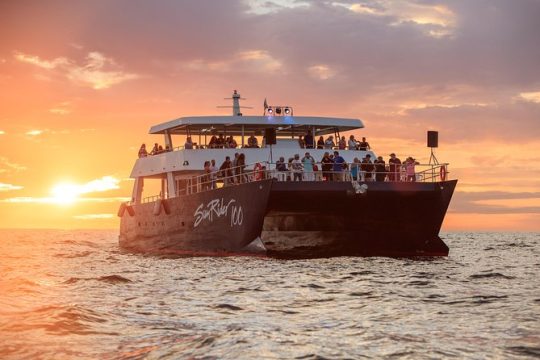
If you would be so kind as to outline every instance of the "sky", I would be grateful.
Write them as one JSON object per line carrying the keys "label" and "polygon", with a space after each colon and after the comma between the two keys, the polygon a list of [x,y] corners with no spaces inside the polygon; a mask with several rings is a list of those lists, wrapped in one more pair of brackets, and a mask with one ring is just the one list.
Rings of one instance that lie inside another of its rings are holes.
{"label": "sky", "polygon": [[501,1],[493,0],[434,1],[430,0],[303,1],[265,0],[176,1],[104,0],[86,1],[41,1],[7,0],[0,2],[0,228],[117,228],[119,223],[116,213],[120,203],[130,197],[133,182],[129,177],[140,144],[163,140],[148,134],[149,126],[183,116],[228,114],[231,110],[215,108],[236,89],[246,98],[242,105],[255,107],[243,113],[260,115],[265,97],[269,103],[293,105],[296,115],[360,118],[366,126],[353,134],[367,137],[375,152],[387,158],[392,151],[403,159],[410,155],[427,164],[430,153],[426,145],[426,130],[439,130],[438,161],[449,163],[450,178],[460,179],[442,229],[448,231],[540,231],[540,20],[540,0]]}

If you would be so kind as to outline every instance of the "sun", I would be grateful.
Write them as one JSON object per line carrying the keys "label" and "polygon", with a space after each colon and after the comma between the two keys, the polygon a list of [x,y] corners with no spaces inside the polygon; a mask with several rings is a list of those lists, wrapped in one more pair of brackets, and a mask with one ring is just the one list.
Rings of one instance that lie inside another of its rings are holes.
{"label": "sun", "polygon": [[52,199],[51,197],[52,202],[59,204],[65,205],[69,205],[75,203],[79,197],[80,193],[79,186],[71,183],[59,183],[52,188],[51,191]]}

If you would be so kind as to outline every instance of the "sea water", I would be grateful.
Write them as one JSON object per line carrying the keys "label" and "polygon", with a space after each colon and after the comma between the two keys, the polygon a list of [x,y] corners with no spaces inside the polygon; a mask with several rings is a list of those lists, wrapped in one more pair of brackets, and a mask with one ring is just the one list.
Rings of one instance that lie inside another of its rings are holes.
{"label": "sea water", "polygon": [[425,358],[540,358],[540,233],[447,233],[442,236],[451,249],[448,258],[408,259],[343,257],[311,260],[282,260],[248,257],[161,258],[127,253],[118,248],[117,231],[1,230],[0,238],[0,359],[124,359],[191,358],[220,359]]}

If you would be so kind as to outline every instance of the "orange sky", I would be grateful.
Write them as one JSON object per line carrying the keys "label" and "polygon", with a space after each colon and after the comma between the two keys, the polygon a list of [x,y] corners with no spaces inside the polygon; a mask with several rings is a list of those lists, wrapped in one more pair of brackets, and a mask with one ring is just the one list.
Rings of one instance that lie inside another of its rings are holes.
{"label": "orange sky", "polygon": [[272,104],[290,104],[297,114],[361,118],[367,127],[355,135],[366,136],[377,154],[385,156],[394,151],[402,158],[412,155],[426,163],[430,151],[425,146],[425,130],[439,130],[440,147],[437,152],[438,161],[450,162],[451,176],[460,179],[443,230],[479,230],[540,231],[540,50],[536,40],[540,29],[540,4],[536,1],[505,2],[489,1],[412,1],[394,2],[384,1],[239,1],[151,2],[118,0],[113,2],[53,1],[3,1],[0,5],[0,228],[117,228],[116,210],[123,198],[130,197],[132,181],[128,179],[139,145],[163,140],[147,135],[150,125],[183,116],[229,114],[229,110],[215,108],[236,88],[248,99],[242,104],[255,107],[244,114],[260,114],[265,97]]}

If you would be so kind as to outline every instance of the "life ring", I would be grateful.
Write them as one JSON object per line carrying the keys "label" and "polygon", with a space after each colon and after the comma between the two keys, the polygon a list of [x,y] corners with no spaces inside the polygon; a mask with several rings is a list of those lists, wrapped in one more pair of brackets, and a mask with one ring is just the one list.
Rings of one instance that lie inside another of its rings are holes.
{"label": "life ring", "polygon": [[126,211],[128,212],[129,216],[133,217],[135,214],[135,213],[134,209],[132,205],[126,204]]}
{"label": "life ring", "polygon": [[163,199],[162,202],[163,209],[165,213],[165,214],[169,215],[171,211],[170,209],[170,205],[168,201],[165,199]]}
{"label": "life ring", "polygon": [[446,179],[447,172],[445,164],[444,166],[443,164],[440,168],[440,179],[441,181],[445,181]]}
{"label": "life ring", "polygon": [[261,164],[260,163],[256,163],[253,170],[254,174],[254,180],[257,181],[262,180],[263,176],[263,168]]}
{"label": "life ring", "polygon": [[154,205],[153,210],[153,215],[157,216],[160,215],[162,206],[162,200],[157,200]]}

